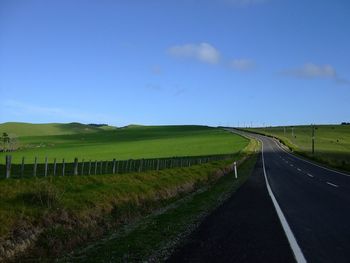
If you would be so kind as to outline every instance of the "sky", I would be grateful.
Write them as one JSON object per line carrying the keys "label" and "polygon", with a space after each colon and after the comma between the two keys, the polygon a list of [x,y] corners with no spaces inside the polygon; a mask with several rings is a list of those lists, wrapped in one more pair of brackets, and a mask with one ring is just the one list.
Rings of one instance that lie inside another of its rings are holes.
{"label": "sky", "polygon": [[54,122],[106,123],[118,126],[130,124],[158,125],[169,124],[188,124],[246,126],[341,123],[350,119],[350,1],[344,0],[186,0],[49,0],[0,0],[0,122],[18,121],[39,123]]}

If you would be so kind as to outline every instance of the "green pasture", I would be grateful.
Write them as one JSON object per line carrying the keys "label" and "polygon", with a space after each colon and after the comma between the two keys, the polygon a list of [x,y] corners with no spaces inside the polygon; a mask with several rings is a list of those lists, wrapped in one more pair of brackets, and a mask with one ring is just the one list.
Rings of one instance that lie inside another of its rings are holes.
{"label": "green pasture", "polygon": [[275,136],[281,139],[284,143],[297,152],[303,155],[337,168],[348,170],[350,170],[350,125],[315,125],[315,153],[312,155],[312,130],[311,126],[294,126],[294,129],[290,126],[286,127],[280,127],[260,128],[246,129],[253,131]]}
{"label": "green pasture", "polygon": [[20,163],[24,155],[26,163],[33,163],[35,157],[37,157],[39,162],[43,162],[46,156],[51,163],[55,157],[58,161],[64,158],[66,162],[71,162],[76,156],[80,160],[110,160],[114,158],[119,160],[124,159],[155,158],[179,156],[191,156],[232,153],[236,152],[243,148],[248,144],[248,140],[239,136],[220,129],[203,126],[130,126],[122,128],[108,127],[94,127],[77,123],[69,124],[37,124],[15,123],[0,124],[0,133],[7,132],[15,141],[17,150],[10,153],[0,153],[0,163],[4,163],[6,154],[12,154],[12,163]]}

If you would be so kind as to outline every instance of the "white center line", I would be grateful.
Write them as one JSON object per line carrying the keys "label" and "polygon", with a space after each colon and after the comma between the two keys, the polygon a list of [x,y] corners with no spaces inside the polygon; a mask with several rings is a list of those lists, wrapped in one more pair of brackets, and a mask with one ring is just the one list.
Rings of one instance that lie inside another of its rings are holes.
{"label": "white center line", "polygon": [[327,184],[332,186],[335,187],[340,187],[338,185],[328,182],[326,182]]}
{"label": "white center line", "polygon": [[290,164],[291,167],[293,167],[293,164]]}
{"label": "white center line", "polygon": [[296,169],[299,171],[301,171],[301,169],[299,168]]}
{"label": "white center line", "polygon": [[312,174],[308,173],[307,174],[308,176],[312,178],[314,177]]}

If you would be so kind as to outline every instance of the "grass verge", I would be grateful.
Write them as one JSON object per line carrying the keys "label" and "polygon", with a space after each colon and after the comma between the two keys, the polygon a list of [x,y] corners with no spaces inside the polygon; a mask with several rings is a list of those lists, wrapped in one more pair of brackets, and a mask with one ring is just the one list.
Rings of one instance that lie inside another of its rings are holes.
{"label": "grass verge", "polygon": [[126,226],[117,232],[96,243],[92,244],[86,248],[77,251],[60,260],[63,262],[119,262],[125,261],[130,262],[139,262],[148,261],[157,262],[165,260],[173,250],[203,219],[207,215],[217,207],[243,184],[251,173],[256,162],[257,154],[253,154],[239,166],[239,178],[234,180],[234,175],[230,173],[220,178],[215,184],[204,187],[194,193],[179,200],[141,220],[131,225]]}
{"label": "grass verge", "polygon": [[[112,175],[58,177],[36,178],[27,178],[19,180],[0,180],[0,261],[20,255],[22,257],[24,252],[28,260],[46,260],[50,261],[54,258],[92,241],[97,240],[109,233],[152,212],[204,187],[209,187],[217,182],[232,166],[232,160],[226,160],[198,165],[186,168],[167,169],[159,171]],[[236,154],[234,159],[239,160],[250,154],[255,147],[253,141],[244,149]]]}

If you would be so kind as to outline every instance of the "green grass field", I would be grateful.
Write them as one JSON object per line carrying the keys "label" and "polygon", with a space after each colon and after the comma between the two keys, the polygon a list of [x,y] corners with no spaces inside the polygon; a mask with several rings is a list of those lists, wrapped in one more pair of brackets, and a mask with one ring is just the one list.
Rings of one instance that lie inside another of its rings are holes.
{"label": "green grass field", "polygon": [[[150,212],[202,187],[212,186],[223,174],[221,169],[231,164],[235,160],[240,160],[254,153],[258,146],[255,141],[251,141],[229,160],[207,163],[190,167],[169,169],[139,173],[131,173],[126,176],[122,174],[112,175],[27,178],[19,180],[0,180],[0,239],[5,240],[13,235],[19,238],[19,233],[23,233],[22,238],[28,237],[22,230],[39,228],[45,230],[40,235],[36,244],[38,248],[36,256],[54,256],[64,251],[68,251],[81,243],[87,242],[101,236],[105,230],[133,220]],[[67,242],[67,240],[74,240],[74,242]]]}
{"label": "green grass field", "polygon": [[[54,158],[60,159],[65,158],[66,161],[71,162],[76,156],[80,160],[110,160],[114,158],[119,160],[124,159],[153,158],[180,156],[191,156],[233,153],[243,148],[248,144],[248,140],[220,129],[201,126],[131,126],[122,128],[108,127],[93,127],[86,125],[74,123],[72,124],[37,124],[15,123],[0,124],[0,133],[7,132],[16,141],[16,145],[19,149],[11,153],[13,159],[12,163],[20,163],[22,156],[26,158],[26,163],[32,163],[37,156],[39,162],[43,162],[45,157],[49,157],[49,162],[52,162]],[[2,152],[0,155],[0,163],[4,163],[6,153]]]}
{"label": "green grass field", "polygon": [[275,136],[279,138],[287,145],[298,153],[324,163],[333,167],[350,171],[350,125],[317,125],[315,128],[315,153],[313,156],[311,151],[312,147],[311,139],[312,137],[312,131],[311,126],[294,126],[294,138],[292,135],[292,127],[280,127],[262,128],[246,129]]}

